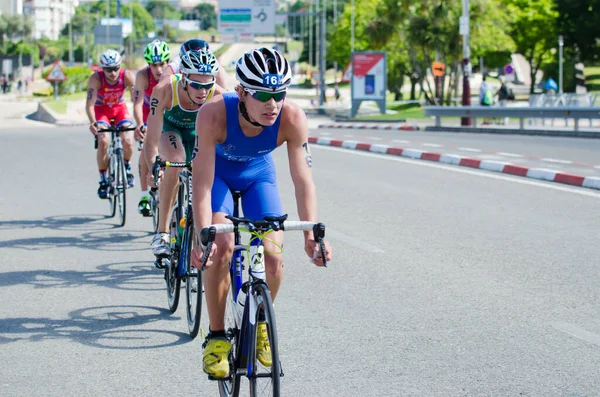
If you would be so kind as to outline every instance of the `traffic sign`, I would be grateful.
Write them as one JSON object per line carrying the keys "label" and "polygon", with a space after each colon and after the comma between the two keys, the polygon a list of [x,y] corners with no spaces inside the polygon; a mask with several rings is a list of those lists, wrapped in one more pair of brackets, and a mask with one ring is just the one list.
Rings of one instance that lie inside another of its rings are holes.
{"label": "traffic sign", "polygon": [[434,76],[439,77],[443,76],[445,73],[445,64],[441,62],[434,61],[432,64],[432,72]]}
{"label": "traffic sign", "polygon": [[251,0],[242,5],[239,0],[219,0],[218,27],[219,33],[223,36],[231,37],[237,35],[253,35],[262,34],[275,35],[276,13],[276,4],[274,0]]}
{"label": "traffic sign", "polygon": [[504,73],[508,75],[514,73],[514,67],[510,64],[508,64],[504,66]]}
{"label": "traffic sign", "polygon": [[52,67],[52,68],[46,78],[46,80],[50,82],[63,81],[67,80],[67,79],[66,75],[59,62],[60,61],[55,61]]}

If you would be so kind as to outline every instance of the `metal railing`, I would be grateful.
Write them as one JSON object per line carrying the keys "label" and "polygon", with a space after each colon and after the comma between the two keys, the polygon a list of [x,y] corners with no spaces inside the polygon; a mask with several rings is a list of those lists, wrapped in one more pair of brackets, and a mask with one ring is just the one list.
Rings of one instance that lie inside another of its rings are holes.
{"label": "metal railing", "polygon": [[591,124],[591,120],[596,119],[600,119],[600,107],[575,107],[571,106],[557,107],[494,107],[482,106],[456,107],[430,106],[424,108],[424,116],[435,117],[435,127],[442,127],[442,118],[447,117],[452,117],[469,118],[473,119],[473,128],[477,127],[478,118],[519,118],[519,129],[525,130],[525,119],[553,119],[557,118],[574,120],[574,130],[578,132],[580,119],[589,119]]}

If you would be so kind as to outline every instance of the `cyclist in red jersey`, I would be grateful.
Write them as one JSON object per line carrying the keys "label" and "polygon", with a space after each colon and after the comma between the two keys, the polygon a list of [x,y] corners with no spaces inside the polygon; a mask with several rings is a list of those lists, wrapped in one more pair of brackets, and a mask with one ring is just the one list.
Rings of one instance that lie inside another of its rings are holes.
{"label": "cyclist in red jersey", "polygon": [[[164,41],[158,40],[154,40],[146,46],[144,53],[144,58],[149,65],[137,72],[134,90],[134,116],[137,127],[134,134],[135,141],[144,141],[146,133],[146,125],[150,109],[150,100],[152,96],[152,92],[160,79],[171,58],[171,53],[168,44]],[[139,157],[139,170],[141,194],[141,198],[138,207],[138,212],[145,216],[151,216],[151,205],[148,193],[148,185],[147,178],[150,168],[145,159],[145,150],[143,147]]]}
{"label": "cyclist in red jersey", "polygon": [[[86,111],[90,124],[89,129],[98,139],[97,161],[100,175],[98,194],[99,198],[106,198],[109,185],[107,175],[108,161],[107,152],[110,136],[105,133],[99,133],[98,129],[109,128],[111,119],[114,119],[116,126],[129,127],[133,124],[132,118],[128,110],[124,96],[126,89],[134,86],[134,76],[132,72],[121,68],[121,56],[117,51],[108,49],[100,56],[100,65],[102,69],[93,74],[88,81]],[[129,163],[133,153],[133,142],[129,133],[125,132],[121,134],[124,151],[124,158],[127,176],[128,186],[132,187],[136,182]]]}

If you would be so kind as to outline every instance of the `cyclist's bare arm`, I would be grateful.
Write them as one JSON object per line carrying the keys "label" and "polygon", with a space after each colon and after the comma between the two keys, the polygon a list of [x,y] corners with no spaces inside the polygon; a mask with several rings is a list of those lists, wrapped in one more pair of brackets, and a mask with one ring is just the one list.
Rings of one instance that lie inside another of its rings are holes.
{"label": "cyclist's bare arm", "polygon": [[138,127],[143,124],[143,108],[144,92],[148,85],[148,75],[144,70],[140,70],[137,74],[135,79],[134,92],[134,105],[133,109],[135,122]]}
{"label": "cyclist's bare arm", "polygon": [[[90,77],[88,81],[87,93],[86,102],[86,112],[88,119],[90,123],[90,130],[94,130],[93,124],[97,121],[96,120],[94,109],[94,104],[97,98],[97,94],[101,87],[101,83],[98,74],[94,72]],[[97,130],[91,132],[95,134],[98,130]]]}
{"label": "cyclist's bare arm", "polygon": [[163,114],[165,109],[170,109],[172,101],[172,90],[170,82],[165,82],[165,84],[161,83],[154,87],[151,99],[150,100],[150,110],[147,122],[147,126],[146,139],[144,144],[145,148],[146,160],[149,165],[153,164],[158,153],[158,146],[163,126]]}
{"label": "cyclist's bare arm", "polygon": [[134,102],[134,92],[135,80],[134,73],[130,70],[126,70],[124,78],[124,82],[125,86],[130,88],[130,94],[132,102]]}
{"label": "cyclist's bare arm", "polygon": [[202,228],[212,224],[211,191],[214,179],[215,154],[215,148],[218,143],[222,143],[226,137],[226,117],[225,104],[221,95],[208,102],[201,107],[197,116],[196,125],[196,146],[197,152],[193,161],[193,168],[194,172],[192,198],[193,202],[194,222],[195,230],[200,231]]}
{"label": "cyclist's bare arm", "polygon": [[[281,137],[287,144],[290,173],[295,189],[295,193],[299,218],[303,221],[317,222],[317,201],[316,190],[312,176],[312,158],[308,144],[308,126],[306,117],[304,111],[297,105],[290,101],[286,101],[282,113],[282,118],[280,126],[280,133]],[[305,239],[313,239],[312,231],[305,233]]]}

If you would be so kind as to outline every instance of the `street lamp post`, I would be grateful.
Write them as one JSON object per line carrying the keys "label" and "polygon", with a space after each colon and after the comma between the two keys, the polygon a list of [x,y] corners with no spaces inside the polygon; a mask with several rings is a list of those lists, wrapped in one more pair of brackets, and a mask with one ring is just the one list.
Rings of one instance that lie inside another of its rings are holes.
{"label": "street lamp post", "polygon": [[[471,106],[470,74],[471,70],[469,40],[469,0],[463,0],[463,14],[460,21],[460,33],[463,37],[463,85],[462,106]],[[466,126],[471,125],[471,118],[461,118],[461,125]]]}
{"label": "street lamp post", "polygon": [[561,36],[560,34],[558,44],[559,42],[559,94],[563,94],[563,52],[564,40],[562,34]]}
{"label": "street lamp post", "polygon": [[355,38],[355,2],[356,1],[352,0],[351,5],[351,53],[354,52]]}

